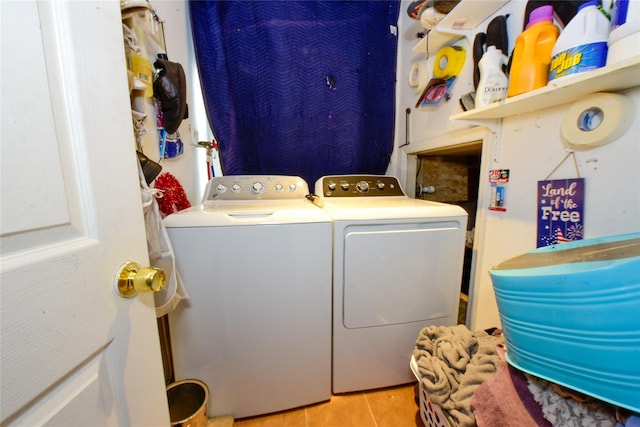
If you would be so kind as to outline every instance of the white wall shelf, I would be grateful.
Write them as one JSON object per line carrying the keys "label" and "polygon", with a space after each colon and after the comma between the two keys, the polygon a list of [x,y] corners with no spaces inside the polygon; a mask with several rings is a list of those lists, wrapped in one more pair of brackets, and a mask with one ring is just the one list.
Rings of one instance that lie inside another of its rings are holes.
{"label": "white wall shelf", "polygon": [[444,33],[440,33],[436,29],[432,30],[414,46],[412,50],[419,53],[427,53],[429,56],[434,55],[443,47],[451,45],[462,38],[462,36]]}
{"label": "white wall shelf", "polygon": [[471,121],[503,118],[536,111],[574,101],[586,95],[597,92],[615,92],[634,87],[640,86],[640,56],[636,56],[608,66],[567,79],[550,82],[547,86],[492,104],[450,116],[450,120],[466,120]]}
{"label": "white wall shelf", "polygon": [[481,23],[511,0],[485,0],[481,1],[471,0],[463,0],[458,3],[427,36],[419,41],[413,49],[416,52],[424,52],[430,55],[435,53],[445,46],[451,45],[460,39],[464,37],[470,38],[475,28]]}

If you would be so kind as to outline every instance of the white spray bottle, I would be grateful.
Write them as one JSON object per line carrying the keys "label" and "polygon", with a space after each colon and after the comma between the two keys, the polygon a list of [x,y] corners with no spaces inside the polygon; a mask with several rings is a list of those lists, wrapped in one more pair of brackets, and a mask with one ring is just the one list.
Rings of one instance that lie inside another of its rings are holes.
{"label": "white spray bottle", "polygon": [[491,104],[492,103],[506,99],[509,80],[503,71],[503,66],[507,64],[508,59],[502,52],[494,46],[489,46],[478,63],[480,73],[480,77],[475,97],[475,107],[479,107]]}

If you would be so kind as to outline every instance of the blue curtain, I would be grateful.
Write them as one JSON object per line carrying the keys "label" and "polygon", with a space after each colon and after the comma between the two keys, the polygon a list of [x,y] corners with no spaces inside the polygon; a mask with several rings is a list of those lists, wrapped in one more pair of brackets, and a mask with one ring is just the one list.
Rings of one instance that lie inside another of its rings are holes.
{"label": "blue curtain", "polygon": [[190,15],[197,63],[210,124],[220,144],[220,156],[224,175],[248,174],[299,175],[307,181],[312,190],[317,178],[331,174],[382,174],[386,171],[393,148],[397,37],[391,29],[397,26],[399,1],[286,1],[190,1]]}

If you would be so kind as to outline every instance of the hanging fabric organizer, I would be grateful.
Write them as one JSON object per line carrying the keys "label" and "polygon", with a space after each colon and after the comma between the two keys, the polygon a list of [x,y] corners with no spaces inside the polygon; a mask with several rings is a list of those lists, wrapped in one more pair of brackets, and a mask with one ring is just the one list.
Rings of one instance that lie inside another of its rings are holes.
{"label": "hanging fabric organizer", "polygon": [[[159,56],[166,56],[163,30],[161,21],[148,2],[135,2],[132,7],[122,7],[122,22],[128,73],[135,140],[138,156],[141,196],[150,265],[166,272],[167,282],[163,290],[154,294],[157,318],[161,318],[174,309],[181,300],[189,298],[175,265],[175,257],[162,218],[165,213],[160,210],[158,199],[162,200],[163,206],[179,200],[181,209],[187,207],[188,203],[183,193],[179,198],[162,188],[154,188],[150,186],[154,180],[162,182],[167,173],[160,175],[162,168],[159,163],[162,158],[169,158],[166,153],[183,154],[178,144],[161,146],[162,136],[165,132],[162,112],[154,101],[158,94],[155,83],[157,72],[153,64]],[[178,123],[174,119],[171,138],[179,140]],[[181,116],[186,115],[186,102],[183,110],[176,115]],[[153,124],[158,124],[156,133]],[[184,99],[184,86],[181,93]],[[174,183],[174,187],[180,184]]]}
{"label": "hanging fabric organizer", "polygon": [[[165,159],[178,157],[184,153],[184,147],[178,128],[181,120],[187,117],[186,96],[186,81],[181,65],[168,61],[164,36],[163,23],[148,2],[133,2],[122,8],[122,17],[126,56],[131,90],[132,116],[138,151],[154,159]],[[168,116],[171,123],[170,130],[165,129],[165,121]],[[162,85],[158,84],[158,79],[162,79]]]}
{"label": "hanging fabric organizer", "polygon": [[397,1],[324,2],[320,1],[220,1],[212,2],[190,1],[189,6],[196,55],[209,121],[219,140],[222,165],[224,174],[270,174],[299,175],[312,184],[322,175],[357,173],[382,174],[386,171],[393,148],[393,142],[397,39],[396,29],[399,6]]}

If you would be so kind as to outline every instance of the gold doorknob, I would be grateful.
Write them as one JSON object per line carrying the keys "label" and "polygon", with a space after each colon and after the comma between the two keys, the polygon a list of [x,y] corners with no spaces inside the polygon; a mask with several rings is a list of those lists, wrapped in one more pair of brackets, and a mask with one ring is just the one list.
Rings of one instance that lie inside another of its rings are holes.
{"label": "gold doorknob", "polygon": [[158,292],[164,288],[166,279],[166,275],[163,270],[152,267],[142,267],[137,263],[128,261],[121,266],[116,276],[116,288],[120,296],[127,298],[135,297],[138,292]]}

